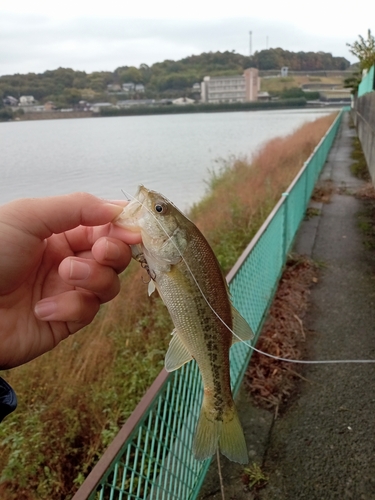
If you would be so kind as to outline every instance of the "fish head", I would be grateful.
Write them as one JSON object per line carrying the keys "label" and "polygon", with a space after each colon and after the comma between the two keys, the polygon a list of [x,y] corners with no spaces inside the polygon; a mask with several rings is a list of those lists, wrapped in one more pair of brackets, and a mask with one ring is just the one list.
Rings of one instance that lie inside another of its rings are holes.
{"label": "fish head", "polygon": [[169,264],[175,264],[181,260],[187,244],[188,233],[187,228],[190,222],[166,197],[154,191],[148,189],[144,186],[140,186],[136,195],[132,201],[124,208],[122,212],[115,221],[115,224],[130,230],[140,232],[142,237],[142,245],[146,250],[148,255],[163,261]]}

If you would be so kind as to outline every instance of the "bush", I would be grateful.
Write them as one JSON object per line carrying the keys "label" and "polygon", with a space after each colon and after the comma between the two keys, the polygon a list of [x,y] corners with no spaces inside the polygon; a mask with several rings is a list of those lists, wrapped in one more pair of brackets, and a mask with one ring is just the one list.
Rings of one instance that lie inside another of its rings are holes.
{"label": "bush", "polygon": [[1,108],[0,111],[0,121],[8,121],[13,119],[13,113],[11,109],[9,108]]}

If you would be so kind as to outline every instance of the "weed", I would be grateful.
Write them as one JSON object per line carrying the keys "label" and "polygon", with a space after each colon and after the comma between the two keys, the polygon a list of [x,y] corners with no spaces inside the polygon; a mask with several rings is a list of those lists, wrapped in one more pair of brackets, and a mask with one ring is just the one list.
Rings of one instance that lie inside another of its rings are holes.
{"label": "weed", "polygon": [[361,199],[368,200],[375,200],[375,189],[374,185],[370,182],[369,182],[360,188],[355,192],[355,196]]}
{"label": "weed", "polygon": [[370,177],[366,161],[359,138],[354,136],[353,141],[353,150],[351,156],[354,161],[350,168],[353,175],[357,177],[366,181],[370,181]]}
{"label": "weed", "polygon": [[243,476],[243,483],[248,486],[249,490],[254,489],[259,489],[263,487],[267,484],[268,480],[268,476],[263,472],[261,468],[257,463],[253,462],[250,466],[244,469]]}
{"label": "weed", "polygon": [[339,195],[352,196],[355,192],[344,183],[346,182],[342,182],[340,186],[337,187],[336,191]]}
{"label": "weed", "polygon": [[363,208],[357,215],[357,220],[358,226],[363,236],[363,242],[366,248],[373,250],[375,249],[375,202],[374,198],[364,198],[363,203]]}
{"label": "weed", "polygon": [[332,180],[328,179],[329,180],[322,181],[318,181],[318,182],[314,188],[312,196],[312,200],[319,202],[326,203],[330,203],[330,201],[331,197],[335,190]]}
{"label": "weed", "polygon": [[311,219],[312,217],[319,216],[321,212],[320,209],[312,207],[308,207],[305,214],[305,218],[307,219]]}
{"label": "weed", "polygon": [[[302,359],[306,334],[303,321],[307,308],[311,286],[318,282],[318,266],[312,261],[306,257],[292,254],[288,259],[269,313],[256,346],[261,350],[280,357],[294,359]],[[273,410],[277,408],[283,410],[285,405],[295,391],[295,380],[300,377],[298,366],[294,371],[284,362],[261,355],[256,352],[252,356],[252,361],[245,375],[245,382],[255,402],[262,407]]]}

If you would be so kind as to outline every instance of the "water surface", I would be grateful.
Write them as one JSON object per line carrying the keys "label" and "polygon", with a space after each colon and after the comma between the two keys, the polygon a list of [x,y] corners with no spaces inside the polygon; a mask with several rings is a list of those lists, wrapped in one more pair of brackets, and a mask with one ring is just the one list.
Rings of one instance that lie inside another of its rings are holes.
{"label": "water surface", "polygon": [[289,134],[306,122],[333,111],[332,110],[281,110],[145,116],[49,120],[0,123],[0,167],[1,173],[0,204],[21,197],[35,197],[68,193],[75,191],[86,191],[101,197],[112,199],[124,198],[121,189],[133,194],[141,183],[164,194],[183,209],[200,199],[205,191],[209,171],[218,167],[217,159],[228,159],[232,156],[249,156],[264,143],[274,137]]}

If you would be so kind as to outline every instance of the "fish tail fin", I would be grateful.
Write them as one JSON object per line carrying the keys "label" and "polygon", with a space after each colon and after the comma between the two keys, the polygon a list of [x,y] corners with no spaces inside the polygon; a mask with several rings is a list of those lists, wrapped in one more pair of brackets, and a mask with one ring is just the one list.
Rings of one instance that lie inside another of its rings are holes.
{"label": "fish tail fin", "polygon": [[197,426],[193,444],[193,452],[197,460],[203,460],[209,458],[216,453],[218,446],[222,454],[232,461],[244,464],[248,464],[248,452],[242,428],[234,405],[227,410],[224,415],[222,420],[216,420],[210,412],[208,411],[204,401],[202,407]]}
{"label": "fish tail fin", "polygon": [[243,464],[247,464],[249,460],[248,451],[242,427],[234,404],[224,416],[221,433],[219,440],[219,447],[222,454],[232,461]]}

